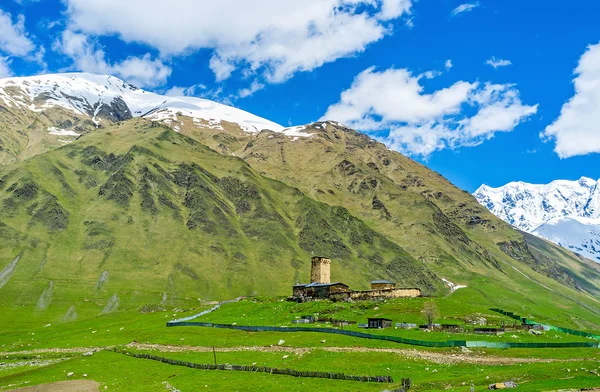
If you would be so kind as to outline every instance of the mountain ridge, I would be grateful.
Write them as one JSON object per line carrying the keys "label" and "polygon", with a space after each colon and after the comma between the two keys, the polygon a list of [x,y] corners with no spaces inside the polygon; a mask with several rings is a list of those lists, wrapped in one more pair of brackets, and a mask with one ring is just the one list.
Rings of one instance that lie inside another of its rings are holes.
{"label": "mountain ridge", "polygon": [[[0,97],[7,106],[15,105],[23,107],[26,103],[6,93],[6,89],[20,89],[31,101],[29,109],[35,111],[43,110],[53,106],[60,106],[91,117],[93,122],[98,124],[103,118],[95,119],[101,111],[113,111],[115,116],[109,120],[119,121],[135,117],[144,117],[153,120],[169,119],[176,121],[177,113],[184,113],[190,117],[199,119],[234,122],[245,127],[246,131],[257,132],[264,128],[280,131],[285,127],[242,110],[201,98],[189,97],[171,97],[146,91],[113,76],[84,73],[65,73],[63,74],[52,74],[29,77],[15,77],[0,79]],[[40,108],[35,106],[36,100],[44,102]]]}
{"label": "mountain ridge", "polygon": [[[0,203],[7,207],[0,212],[1,268],[9,268],[12,277],[1,289],[10,303],[36,306],[31,301],[49,288],[56,293],[52,303],[66,307],[88,307],[89,312],[98,312],[119,299],[123,308],[164,301],[176,305],[198,298],[221,299],[241,295],[285,295],[307,273],[310,256],[314,252],[334,258],[333,275],[353,287],[366,287],[370,279],[390,278],[402,285],[416,286],[433,295],[450,294],[442,279],[467,286],[473,300],[489,307],[489,292],[496,292],[494,300],[523,305],[522,296],[527,292],[542,306],[589,306],[600,292],[600,272],[569,252],[538,239],[532,239],[497,218],[471,196],[431,170],[359,132],[334,121],[318,122],[279,131],[264,129],[252,132],[237,124],[221,120],[219,126],[175,112],[177,119],[134,117],[116,121],[106,116],[98,127],[90,114],[54,105],[35,111],[27,105],[8,105],[0,99],[1,140],[30,143],[34,135],[49,134],[48,127],[67,132],[82,128],[82,134],[62,144],[27,144],[23,153],[0,165]],[[65,303],[74,296],[87,298],[90,303]],[[24,94],[17,89],[7,89],[13,100]]]}
{"label": "mountain ridge", "polygon": [[582,177],[577,180],[555,180],[547,184],[530,184],[523,182],[512,182],[500,187],[494,188],[483,185],[473,193],[476,199],[497,216],[517,228],[549,240],[595,261],[600,261],[600,182],[586,177]]}

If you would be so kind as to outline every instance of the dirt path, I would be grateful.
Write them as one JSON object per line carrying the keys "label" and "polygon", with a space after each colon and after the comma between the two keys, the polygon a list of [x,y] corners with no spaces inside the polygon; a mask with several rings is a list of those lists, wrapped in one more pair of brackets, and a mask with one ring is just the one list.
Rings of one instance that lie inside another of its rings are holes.
{"label": "dirt path", "polygon": [[[448,352],[435,352],[406,349],[378,348],[354,347],[325,347],[309,348],[274,346],[239,346],[237,347],[226,347],[214,348],[218,352],[237,352],[242,351],[265,352],[279,352],[299,354],[304,354],[316,350],[341,353],[350,352],[392,353],[415,359],[419,359],[437,363],[446,364],[465,363],[485,365],[506,365],[524,363],[537,363],[568,362],[594,360],[582,358],[577,359],[517,358],[490,356],[485,356],[468,353]],[[139,350],[150,350],[162,352],[212,352],[213,347],[193,346],[177,346],[154,344],[145,344],[134,342],[127,345],[128,348]]]}
{"label": "dirt path", "polygon": [[97,352],[110,347],[75,347],[73,348],[54,348],[38,349],[22,351],[4,352],[0,352],[0,357],[4,356],[25,355],[31,355],[51,353],[72,353],[76,354],[81,353],[92,353]]}
{"label": "dirt path", "polygon": [[28,387],[9,390],[6,392],[98,392],[100,391],[98,383],[94,381],[82,380],[73,380],[71,381],[66,381],[44,384]]}
{"label": "dirt path", "polygon": [[[537,363],[596,361],[591,358],[572,358],[568,359],[548,358],[516,358],[487,355],[481,355],[463,351],[445,352],[423,351],[412,349],[377,348],[357,347],[297,347],[275,346],[238,346],[234,347],[216,347],[215,352],[240,352],[244,351],[259,352],[270,352],[293,353],[297,355],[304,354],[317,350],[341,353],[361,352],[378,353],[391,353],[414,359],[418,359],[443,364],[449,364],[464,363],[484,365],[503,365]],[[132,342],[125,347],[137,350],[171,353],[194,352],[212,352],[213,347],[199,346],[148,344]],[[6,352],[0,353],[0,357],[14,355],[32,355],[48,353],[65,353],[78,354],[92,353],[102,350],[102,347],[80,347],[76,348],[55,348],[13,352]]]}

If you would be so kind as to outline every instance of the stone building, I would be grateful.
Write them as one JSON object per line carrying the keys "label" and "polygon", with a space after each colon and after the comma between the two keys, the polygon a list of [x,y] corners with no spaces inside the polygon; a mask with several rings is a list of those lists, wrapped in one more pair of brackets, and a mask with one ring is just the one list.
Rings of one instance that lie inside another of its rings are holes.
{"label": "stone building", "polygon": [[311,283],[325,284],[329,284],[331,279],[330,269],[331,261],[329,258],[319,257],[317,256],[312,258],[311,263]]}
{"label": "stone building", "polygon": [[294,297],[298,295],[307,297],[312,298],[327,299],[334,295],[342,295],[349,291],[349,286],[339,282],[333,283],[325,283],[327,284],[313,283],[302,285],[302,284],[293,286]]}
{"label": "stone building", "polygon": [[354,290],[350,290],[348,285],[338,282],[331,283],[331,272],[330,274],[331,261],[329,258],[321,257],[313,257],[311,261],[311,282],[307,284],[297,284],[293,286],[293,293],[289,300],[298,301],[302,301],[314,299],[330,299],[335,301],[352,300],[365,300],[385,298],[394,298],[417,297],[421,296],[421,291],[417,288],[396,288],[396,283],[385,280],[377,280],[371,282],[371,290],[358,291]]}
{"label": "stone building", "polygon": [[396,284],[395,282],[391,282],[387,280],[377,280],[371,282],[371,290],[382,290],[395,289]]}

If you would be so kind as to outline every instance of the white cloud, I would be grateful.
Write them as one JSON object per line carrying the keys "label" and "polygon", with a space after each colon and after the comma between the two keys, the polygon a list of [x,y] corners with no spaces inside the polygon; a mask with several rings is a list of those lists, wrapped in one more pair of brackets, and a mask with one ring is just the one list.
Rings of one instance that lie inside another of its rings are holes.
{"label": "white cloud", "polygon": [[18,15],[17,20],[13,25],[11,13],[3,12],[0,8],[0,50],[1,50],[10,55],[17,56],[25,56],[32,52],[36,47],[28,37],[25,31],[24,24],[24,15]]}
{"label": "white cloud", "polygon": [[160,61],[156,59],[152,60],[149,53],[141,57],[130,57],[118,63],[111,64],[107,62],[105,54],[103,50],[99,48],[97,44],[91,40],[86,35],[73,32],[69,30],[65,30],[62,35],[61,39],[55,42],[54,49],[66,55],[74,61],[73,68],[82,71],[94,73],[114,75],[120,77],[129,82],[142,87],[156,87],[164,84],[171,73],[171,68]]}
{"label": "white cloud", "polygon": [[188,87],[174,86],[165,91],[164,95],[176,97],[187,96],[199,97],[232,106],[234,106],[234,102],[238,96],[224,94],[222,86],[214,89],[208,89],[206,85],[202,84],[196,84]]}
{"label": "white cloud", "polygon": [[576,77],[574,81],[575,94],[568,102],[563,105],[560,116],[540,134],[543,138],[556,140],[555,151],[562,159],[574,156],[600,152],[600,43],[588,46],[587,50],[581,57],[575,71]]}
{"label": "white cloud", "polygon": [[450,70],[453,66],[453,64],[451,60],[452,59],[447,59],[449,60],[446,60],[445,64],[445,68],[446,70]]}
{"label": "white cloud", "polygon": [[497,58],[493,55],[491,58],[486,61],[486,64],[491,66],[495,68],[496,69],[500,67],[504,67],[507,66],[512,65],[512,62],[509,60]]}
{"label": "white cloud", "polygon": [[452,11],[452,15],[455,16],[461,13],[466,12],[472,11],[475,8],[479,7],[479,2],[475,2],[473,3],[468,3],[462,4],[457,7]]}
{"label": "white cloud", "polygon": [[196,96],[200,94],[200,92],[204,91],[208,88],[203,84],[196,84],[189,87],[174,86],[167,90],[164,94],[168,96],[175,96],[173,97],[182,96]]}
{"label": "white cloud", "polygon": [[9,59],[4,57],[0,57],[0,78],[2,78],[9,77],[13,75],[9,65],[10,61]]}
{"label": "white cloud", "polygon": [[180,97],[188,95],[186,94],[187,88],[179,86],[173,86],[166,91],[164,95],[174,97]]}
{"label": "white cloud", "polygon": [[115,0],[94,1],[84,0],[67,0],[71,29],[95,36],[116,35],[126,42],[135,42],[147,44],[159,50],[163,56],[176,55],[203,48],[214,49],[214,54],[209,64],[219,81],[227,79],[235,69],[248,70],[265,77],[268,82],[283,82],[297,72],[313,70],[329,62],[361,52],[369,44],[379,40],[392,31],[390,21],[409,14],[412,0],[256,0],[252,1],[222,0],[217,2],[210,0],[131,0],[127,1]]}
{"label": "white cloud", "polygon": [[248,97],[252,95],[256,92],[261,90],[266,86],[256,80],[254,80],[250,86],[249,88],[245,88],[240,90],[238,93],[238,97],[240,98],[244,98]]}
{"label": "white cloud", "polygon": [[410,14],[412,4],[411,0],[383,0],[381,6],[381,10],[379,16],[382,20],[389,20],[397,18],[405,14]]}
{"label": "white cloud", "polygon": [[[370,67],[358,75],[350,88],[342,93],[339,102],[329,107],[322,120],[328,119],[338,121],[362,131],[372,132],[389,147],[408,154],[426,157],[437,150],[462,146],[474,146],[494,136],[495,132],[510,132],[522,121],[537,112],[537,106],[526,106],[521,103],[518,92],[513,85],[484,84],[459,81],[448,87],[426,94],[419,81],[426,75],[413,76],[407,69],[390,69],[379,72]],[[389,132],[384,137],[381,133]]]}
{"label": "white cloud", "polygon": [[168,66],[164,64],[159,60],[152,60],[150,54],[146,54],[141,57],[130,57],[119,63],[113,65],[114,72],[122,78],[138,85],[152,87],[163,85],[173,70]]}

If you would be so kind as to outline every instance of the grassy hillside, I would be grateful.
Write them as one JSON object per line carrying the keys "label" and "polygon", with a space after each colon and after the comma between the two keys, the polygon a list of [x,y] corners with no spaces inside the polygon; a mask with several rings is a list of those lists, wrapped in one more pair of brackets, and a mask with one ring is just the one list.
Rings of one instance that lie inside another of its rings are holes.
{"label": "grassy hillside", "polygon": [[310,256],[317,254],[333,257],[332,278],[356,288],[366,288],[371,279],[383,278],[397,281],[400,286],[419,286],[426,294],[445,295],[442,278],[470,287],[468,301],[480,307],[498,307],[545,316],[560,315],[573,327],[582,318],[586,328],[593,329],[600,323],[600,307],[594,296],[598,291],[597,270],[579,258],[548,243],[529,240],[489,213],[467,193],[459,190],[441,176],[361,134],[334,123],[318,123],[307,129],[310,138],[293,138],[267,131],[255,135],[244,133],[232,123],[221,129],[203,128],[189,119],[179,118],[180,134],[163,125],[136,118],[88,133],[71,144],[0,169],[0,237],[0,288],[5,306],[33,308],[36,315],[49,314],[49,307],[60,307],[63,319],[149,304],[188,305],[202,299],[220,299],[243,295],[288,295],[292,284],[308,280]]}
{"label": "grassy hillside", "polygon": [[311,254],[328,254],[336,260],[332,270],[335,279],[365,289],[369,281],[378,278],[393,279],[406,286],[418,286],[431,294],[440,287],[440,280],[398,245],[371,228],[344,208],[327,205],[305,196],[301,191],[260,175],[239,158],[222,155],[166,127],[141,120],[132,121],[83,136],[76,142],[18,164],[7,166],[0,171],[0,237],[0,261],[2,300],[4,305],[31,307],[42,313],[50,307],[60,307],[66,318],[81,306],[103,312],[150,303],[176,304],[203,299],[220,299],[240,295],[289,294],[293,283],[308,280]]}
{"label": "grassy hillside", "polygon": [[[18,108],[0,103],[0,166],[15,163],[71,143],[77,138],[76,134],[83,134],[95,130],[99,126],[88,117],[60,107],[56,107],[39,113],[26,109]],[[17,98],[25,102],[30,102],[28,97],[16,95]],[[54,132],[69,131],[73,134],[50,134],[54,129]],[[16,93],[18,89],[11,92]]]}

